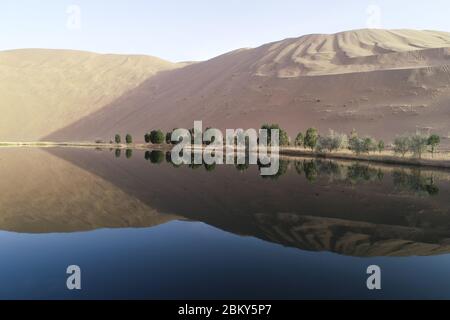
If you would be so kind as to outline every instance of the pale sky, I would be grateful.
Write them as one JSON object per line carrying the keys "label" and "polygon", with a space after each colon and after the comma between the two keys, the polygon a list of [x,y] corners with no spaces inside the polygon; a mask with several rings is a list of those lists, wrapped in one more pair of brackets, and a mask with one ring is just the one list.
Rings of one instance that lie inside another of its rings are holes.
{"label": "pale sky", "polygon": [[333,33],[346,30],[370,27],[428,29],[444,31],[450,31],[450,0],[381,0],[377,1],[355,0],[338,1],[330,0],[172,0],[0,0],[0,50],[24,48],[51,48],[84,50],[105,53],[126,53],[154,55],[172,61],[205,60],[232,50],[244,47],[255,47],[265,43],[312,33]]}

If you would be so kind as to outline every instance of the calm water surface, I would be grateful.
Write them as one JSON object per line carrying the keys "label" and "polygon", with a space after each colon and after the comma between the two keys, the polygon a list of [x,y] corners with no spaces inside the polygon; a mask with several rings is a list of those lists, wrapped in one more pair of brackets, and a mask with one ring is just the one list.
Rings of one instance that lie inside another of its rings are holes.
{"label": "calm water surface", "polygon": [[[258,166],[174,166],[166,153],[157,152],[75,149],[0,149],[0,299],[99,299],[104,298],[173,299],[218,299],[407,298],[450,298],[450,172],[435,170],[300,158],[283,161],[279,174],[269,178],[260,177]],[[66,287],[68,265],[80,265],[82,272],[82,291],[69,291]],[[368,291],[366,268],[376,264],[382,268],[382,291]]]}

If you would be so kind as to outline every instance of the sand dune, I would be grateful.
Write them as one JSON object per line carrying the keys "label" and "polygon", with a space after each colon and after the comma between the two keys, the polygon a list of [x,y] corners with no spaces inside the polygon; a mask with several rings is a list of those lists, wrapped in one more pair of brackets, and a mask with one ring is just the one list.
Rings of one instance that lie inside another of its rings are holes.
{"label": "sand dune", "polygon": [[46,140],[91,140],[99,136],[107,139],[117,132],[130,132],[140,139],[147,130],[154,128],[169,130],[175,127],[191,127],[194,120],[203,120],[206,126],[214,126],[221,129],[242,127],[253,128],[267,122],[280,123],[293,137],[300,131],[312,126],[326,132],[331,128],[349,133],[354,128],[364,134],[369,134],[377,138],[391,139],[397,134],[421,129],[438,133],[445,137],[450,134],[450,65],[450,34],[442,32],[402,30],[358,30],[331,35],[313,35],[272,43],[253,49],[244,49],[231,52],[208,61],[190,65],[178,70],[162,73],[146,81],[106,107],[71,125],[48,136]]}
{"label": "sand dune", "polygon": [[109,140],[116,133],[132,133],[137,141],[142,141],[145,132],[154,128],[169,130],[175,127],[191,127],[194,120],[203,120],[206,125],[220,128],[257,127],[266,122],[275,122],[287,129],[292,136],[312,125],[322,131],[332,129],[349,132],[354,128],[362,133],[389,140],[398,134],[419,129],[435,132],[446,138],[450,135],[450,34],[445,32],[404,30],[356,30],[330,35],[310,35],[267,44],[257,48],[236,50],[205,62],[190,64],[175,64],[152,57],[138,56],[103,55],[73,51],[43,50],[20,50],[0,53],[0,141],[46,140],[59,141],[92,141],[96,139]]}
{"label": "sand dune", "polygon": [[140,56],[102,55],[84,52],[60,50],[44,50],[33,49],[0,52],[0,111],[2,115],[0,119],[0,141],[22,141],[37,140],[82,118],[98,110],[116,99],[129,90],[135,88],[146,79],[160,71],[174,68],[178,65],[153,57]]}
{"label": "sand dune", "polygon": [[[433,66],[448,62],[450,42],[450,33],[430,31],[396,30],[358,30],[330,35],[310,35],[294,39],[289,39],[264,46],[260,48],[262,57],[253,65],[254,71],[258,76],[296,77],[304,75],[322,75],[405,68],[412,68]],[[443,50],[436,50],[436,48],[446,48]]]}

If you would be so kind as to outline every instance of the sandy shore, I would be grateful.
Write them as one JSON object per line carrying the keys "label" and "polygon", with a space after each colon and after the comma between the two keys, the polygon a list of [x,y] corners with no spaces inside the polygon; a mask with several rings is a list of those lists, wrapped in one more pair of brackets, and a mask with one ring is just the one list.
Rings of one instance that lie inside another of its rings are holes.
{"label": "sandy shore", "polygon": [[[421,159],[414,158],[410,155],[403,157],[397,155],[391,150],[387,150],[380,153],[376,153],[356,155],[350,151],[341,151],[329,153],[319,153],[309,150],[289,147],[279,149],[282,156],[297,157],[312,157],[329,159],[350,160],[373,162],[388,164],[415,166],[422,166],[444,168],[450,168],[450,151],[441,150],[432,155],[426,152]],[[146,150],[151,149],[155,150],[170,151],[173,147],[170,145],[152,145],[139,143],[133,144],[108,144],[110,143],[101,144],[85,142],[0,142],[0,148],[24,147],[25,148],[53,148],[57,147],[76,148],[89,148],[112,149],[125,149]],[[196,150],[201,150],[201,148],[196,148]]]}

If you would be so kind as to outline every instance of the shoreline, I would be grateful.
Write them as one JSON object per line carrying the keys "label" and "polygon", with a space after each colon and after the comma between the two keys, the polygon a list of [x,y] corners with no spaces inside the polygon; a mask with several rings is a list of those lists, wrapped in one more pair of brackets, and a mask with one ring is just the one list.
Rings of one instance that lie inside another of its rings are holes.
{"label": "shoreline", "polygon": [[[311,157],[321,159],[329,159],[355,161],[372,162],[384,164],[424,167],[429,167],[450,169],[450,151],[442,151],[435,154],[441,157],[436,159],[430,158],[424,158],[420,159],[407,156],[404,158],[396,155],[391,151],[385,151],[382,153],[374,153],[357,155],[353,153],[344,151],[328,153],[320,153],[304,149],[289,147],[284,148],[280,147],[280,155],[291,157]],[[170,151],[173,145],[152,145],[142,143],[128,144],[119,144],[80,142],[0,142],[0,148],[54,148],[56,147],[67,148],[124,149],[144,150],[155,149],[153,150]],[[193,148],[198,150],[200,148]]]}

